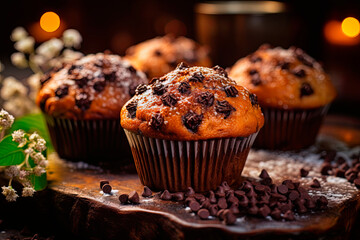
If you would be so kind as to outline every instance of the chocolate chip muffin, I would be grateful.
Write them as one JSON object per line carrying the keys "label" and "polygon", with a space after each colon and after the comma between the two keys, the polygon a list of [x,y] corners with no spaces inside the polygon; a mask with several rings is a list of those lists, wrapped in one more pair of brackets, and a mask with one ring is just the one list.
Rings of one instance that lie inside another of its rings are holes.
{"label": "chocolate chip muffin", "polygon": [[299,48],[293,47],[287,49],[283,49],[279,47],[273,48],[267,45],[263,45],[255,52],[244,58],[239,60],[231,69],[229,75],[239,84],[245,87],[258,96],[258,100],[263,110],[265,119],[265,126],[259,134],[255,146],[265,148],[287,150],[298,149],[310,146],[314,143],[321,124],[330,104],[334,99],[336,95],[336,91],[328,76],[324,71],[321,65]]}
{"label": "chocolate chip muffin", "polygon": [[136,95],[125,104],[121,112],[121,123],[127,135],[133,154],[138,173],[143,184],[153,189],[167,189],[173,191],[185,190],[189,185],[198,191],[204,191],[216,188],[224,179],[235,186],[240,180],[240,175],[246,160],[250,148],[258,132],[263,125],[264,121],[256,96],[237,84],[227,76],[225,70],[217,66],[213,68],[199,67],[189,67],[182,62],[175,70],[159,78],[153,80],[147,85],[140,85],[136,90]]}
{"label": "chocolate chip muffin", "polygon": [[205,47],[201,46],[192,40],[184,37],[178,37],[176,38],[170,35],[163,36],[148,40],[131,47],[127,50],[125,58],[129,60],[136,68],[146,73],[149,79],[161,76],[173,70],[180,62],[184,62],[190,65],[205,66],[211,66],[211,62],[208,56],[208,51]]}
{"label": "chocolate chip muffin", "polygon": [[45,114],[52,141],[56,150],[61,157],[73,160],[103,160],[104,158],[119,157],[117,153],[122,146],[127,144],[119,137],[123,131],[119,122],[119,116],[122,106],[135,94],[135,90],[138,85],[147,82],[145,74],[137,70],[127,61],[116,55],[99,53],[86,56],[69,64],[64,65],[63,68],[55,69],[41,79],[41,88],[37,97],[37,103]]}

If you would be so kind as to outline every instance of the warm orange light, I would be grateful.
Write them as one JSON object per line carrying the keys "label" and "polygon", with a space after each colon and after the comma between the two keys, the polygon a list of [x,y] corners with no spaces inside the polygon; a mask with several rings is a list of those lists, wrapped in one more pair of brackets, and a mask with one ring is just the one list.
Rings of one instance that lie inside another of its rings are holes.
{"label": "warm orange light", "polygon": [[359,35],[360,31],[360,26],[359,22],[356,18],[350,17],[346,17],[342,22],[342,23],[341,27],[344,34],[349,37],[355,37]]}
{"label": "warm orange light", "polygon": [[52,12],[47,12],[43,14],[40,19],[40,25],[43,30],[47,32],[53,32],[57,30],[59,28],[60,24],[60,18],[56,13]]}
{"label": "warm orange light", "polygon": [[329,43],[339,45],[348,46],[352,46],[356,45],[360,43],[360,37],[358,36],[350,37],[346,35],[345,34],[342,28],[342,24],[340,21],[332,20],[326,23],[324,27],[324,34],[325,38]]}

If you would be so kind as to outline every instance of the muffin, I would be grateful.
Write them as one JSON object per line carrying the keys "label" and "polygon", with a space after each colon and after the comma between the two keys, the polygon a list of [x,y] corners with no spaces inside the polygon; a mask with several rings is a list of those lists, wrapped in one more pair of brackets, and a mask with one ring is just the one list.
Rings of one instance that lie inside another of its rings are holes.
{"label": "muffin", "polygon": [[44,113],[54,148],[60,157],[77,161],[81,160],[95,162],[102,160],[114,159],[126,155],[126,152],[131,153],[119,122],[119,117],[122,106],[135,94],[135,90],[138,85],[147,82],[145,74],[137,70],[127,61],[116,55],[99,53],[86,56],[69,64],[65,64],[62,68],[55,69],[41,79],[41,88],[38,94],[36,101]]}
{"label": "muffin", "polygon": [[205,191],[216,188],[225,179],[229,184],[236,185],[240,182],[243,168],[250,148],[264,122],[263,116],[255,96],[229,78],[225,70],[217,66],[213,68],[199,67],[189,67],[181,63],[175,70],[157,79],[153,79],[148,85],[140,85],[136,91],[136,95],[125,104],[121,111],[121,124],[124,129],[130,144],[138,174],[142,183],[152,189],[160,190],[167,189],[171,191],[182,191],[191,186],[197,191]]}
{"label": "muffin", "polygon": [[126,52],[125,58],[129,60],[136,68],[146,73],[149,79],[161,76],[175,69],[175,68],[180,62],[184,62],[190,65],[206,66],[207,67],[211,66],[211,62],[208,56],[208,52],[206,48],[201,46],[192,40],[184,37],[178,37],[176,38],[170,35],[167,35],[163,37],[158,37],[138,44],[129,48]]}
{"label": "muffin", "polygon": [[321,124],[330,104],[336,96],[336,91],[328,76],[324,71],[321,65],[299,48],[292,47],[286,50],[279,47],[271,48],[267,45],[263,45],[254,53],[236,62],[230,71],[229,75],[240,85],[244,86],[257,96],[265,117],[265,125],[259,134],[254,146],[261,148],[285,150],[294,150],[308,147],[314,143]]}

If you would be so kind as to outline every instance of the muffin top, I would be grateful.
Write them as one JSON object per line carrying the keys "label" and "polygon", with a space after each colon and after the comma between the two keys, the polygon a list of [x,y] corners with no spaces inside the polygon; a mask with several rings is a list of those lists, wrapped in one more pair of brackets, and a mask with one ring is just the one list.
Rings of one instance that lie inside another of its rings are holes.
{"label": "muffin top", "polygon": [[42,111],[52,116],[56,117],[72,119],[118,119],[122,107],[135,93],[135,89],[139,84],[147,82],[145,74],[137,70],[127,61],[116,55],[100,53],[88,55],[69,64],[66,64],[62,67],[54,70],[44,76],[41,80],[41,87],[36,100]]}
{"label": "muffin top", "polygon": [[125,58],[129,60],[136,68],[146,73],[149,79],[161,76],[173,70],[180,62],[184,62],[190,65],[207,66],[205,67],[211,66],[211,62],[208,56],[208,50],[204,47],[201,46],[192,40],[184,37],[179,37],[175,38],[170,35],[165,35],[167,36],[154,38],[131,47],[127,50]]}
{"label": "muffin top", "polygon": [[244,86],[257,95],[260,105],[269,107],[285,109],[305,109],[321,107],[331,102],[336,96],[336,91],[328,76],[324,71],[321,65],[299,48],[291,47],[287,50],[279,47],[271,48],[267,45],[263,45],[257,51],[250,55],[237,61],[230,71],[229,75],[240,85]]}
{"label": "muffin top", "polygon": [[136,91],[136,95],[125,104],[121,111],[121,123],[122,127],[130,131],[138,133],[148,137],[172,140],[201,140],[217,138],[240,137],[246,137],[258,131],[264,125],[264,119],[260,108],[257,102],[256,96],[237,84],[227,76],[225,70],[217,66],[213,68],[199,67],[189,67],[181,62],[175,70],[158,79],[154,79],[147,85],[139,85]]}

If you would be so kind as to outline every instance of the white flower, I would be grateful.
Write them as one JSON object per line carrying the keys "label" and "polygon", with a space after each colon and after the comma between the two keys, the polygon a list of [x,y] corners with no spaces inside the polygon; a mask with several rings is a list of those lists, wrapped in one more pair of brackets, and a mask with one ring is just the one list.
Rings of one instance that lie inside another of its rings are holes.
{"label": "white flower", "polygon": [[65,62],[70,62],[81,58],[84,55],[80,52],[71,50],[72,49],[65,49],[63,52],[62,57],[62,61]]}
{"label": "white flower", "polygon": [[25,137],[25,133],[24,131],[20,129],[21,130],[17,130],[12,133],[12,138],[13,138],[12,140],[18,143],[19,143],[18,147],[22,147],[26,145],[27,141]]}
{"label": "white flower", "polygon": [[29,171],[24,170],[20,170],[19,176],[20,180],[27,180],[27,178],[29,175],[30,174]]}
{"label": "white flower", "polygon": [[37,132],[33,132],[29,137],[30,142],[31,141],[35,141],[40,138],[41,138],[39,134]]}
{"label": "white flower", "polygon": [[19,51],[25,53],[32,53],[34,49],[34,47],[35,41],[33,37],[29,36],[25,38],[18,41],[14,44],[14,48]]}
{"label": "white flower", "polygon": [[70,47],[80,48],[82,40],[82,37],[78,31],[74,29],[67,29],[69,30],[65,30],[63,34],[63,40],[65,47],[72,48]]}
{"label": "white flower", "polygon": [[13,115],[16,117],[20,117],[26,114],[39,112],[40,111],[34,102],[30,100],[27,96],[15,96],[10,99],[4,102],[4,103],[3,107]]}
{"label": "white flower", "polygon": [[6,168],[5,171],[5,175],[10,178],[12,178],[16,177],[20,174],[20,170],[18,166],[10,166]]}
{"label": "white flower", "polygon": [[54,38],[53,38],[41,44],[36,50],[37,53],[47,58],[48,59],[50,59],[58,55],[60,55],[59,54],[63,47],[63,43],[61,40]]}
{"label": "white flower", "polygon": [[19,27],[15,28],[12,32],[10,39],[15,42],[23,39],[27,37],[28,35],[27,31],[22,27]]}
{"label": "white flower", "polygon": [[46,168],[48,167],[48,160],[42,160],[39,164],[41,167]]}
{"label": "white flower", "polygon": [[3,108],[0,112],[0,131],[6,129],[10,128],[12,125],[14,121],[14,117],[6,111]]}
{"label": "white flower", "polygon": [[36,142],[34,147],[35,149],[36,150],[40,152],[42,152],[46,150],[46,141],[42,138],[38,138]]}
{"label": "white flower", "polygon": [[30,157],[34,160],[35,164],[37,164],[41,165],[40,163],[45,160],[47,159],[39,152],[35,153]]}
{"label": "white flower", "polygon": [[22,196],[25,197],[31,197],[33,196],[35,192],[34,188],[30,187],[24,187],[22,191]]}
{"label": "white flower", "polygon": [[33,169],[33,171],[36,176],[40,176],[44,173],[46,172],[44,168],[40,166],[35,166]]}
{"label": "white flower", "polygon": [[3,80],[3,85],[0,92],[1,96],[4,100],[8,100],[12,97],[14,96],[21,95],[25,96],[27,93],[27,88],[19,81],[13,77],[8,77]]}
{"label": "white flower", "polygon": [[25,56],[22,52],[16,52],[11,55],[11,60],[12,64],[19,68],[26,68],[28,65],[27,60]]}
{"label": "white flower", "polygon": [[3,186],[2,189],[3,190],[2,193],[6,198],[6,200],[10,202],[12,201],[16,201],[16,199],[18,196],[15,189],[14,189],[10,186],[7,187]]}

